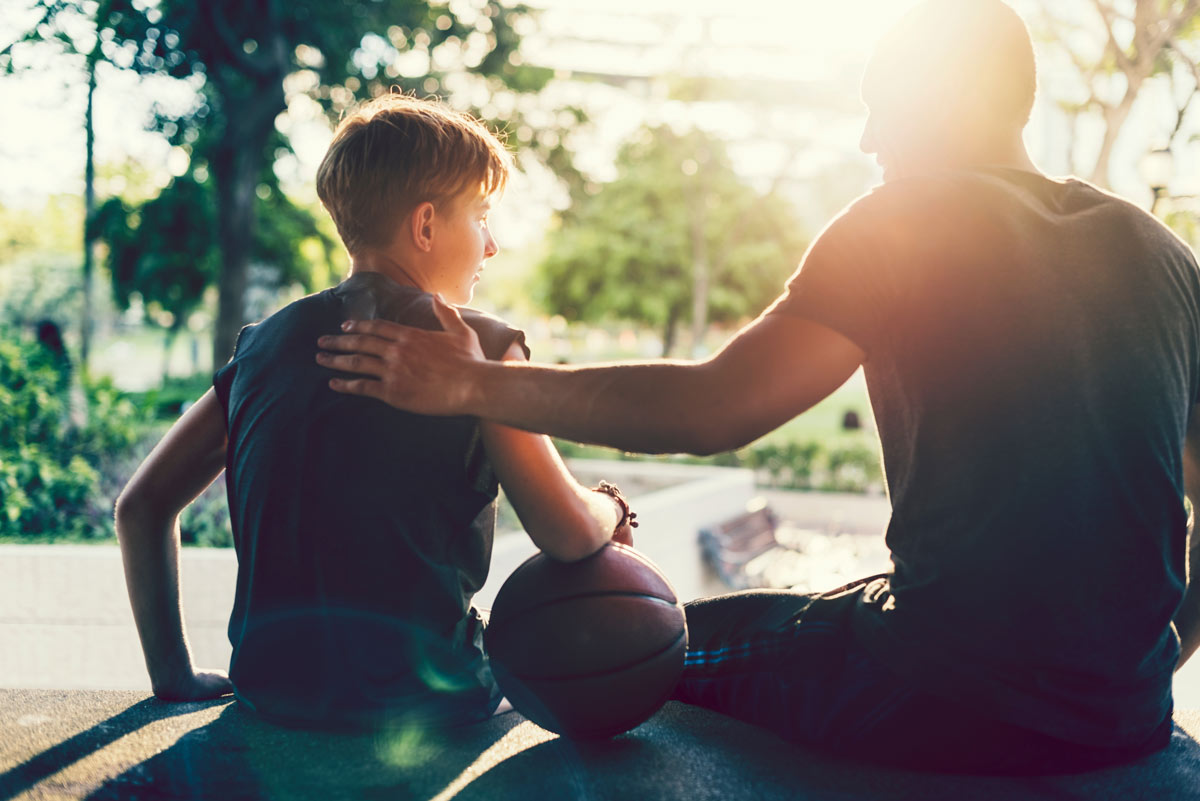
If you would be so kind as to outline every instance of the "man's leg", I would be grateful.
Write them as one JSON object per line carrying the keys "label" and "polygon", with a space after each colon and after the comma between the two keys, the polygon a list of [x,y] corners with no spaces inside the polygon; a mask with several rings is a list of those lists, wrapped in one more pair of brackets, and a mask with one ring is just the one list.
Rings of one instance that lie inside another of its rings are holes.
{"label": "man's leg", "polygon": [[980,715],[968,707],[919,690],[892,673],[858,644],[849,626],[853,608],[863,594],[887,597],[867,590],[877,576],[819,596],[780,591],[748,591],[694,602],[686,606],[690,637],[684,672],[673,698],[768,728],[786,739],[851,758],[913,769],[949,772],[1023,774],[1074,772],[1124,762],[1165,747],[1172,731],[1169,718],[1142,747],[1122,749],[1092,748],[1056,739],[1044,734]]}
{"label": "man's leg", "polygon": [[874,664],[862,659],[850,629],[850,615],[857,598],[872,576],[830,593],[810,595],[778,590],[748,591],[694,602],[686,606],[690,641],[683,676],[673,696],[678,700],[702,706],[770,729],[783,737],[819,747],[834,748],[862,724],[867,724],[884,711],[904,689]]}

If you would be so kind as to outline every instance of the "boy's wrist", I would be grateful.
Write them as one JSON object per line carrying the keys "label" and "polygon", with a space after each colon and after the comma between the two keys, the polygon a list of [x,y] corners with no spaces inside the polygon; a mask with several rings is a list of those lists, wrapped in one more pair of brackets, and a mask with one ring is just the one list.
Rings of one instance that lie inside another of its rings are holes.
{"label": "boy's wrist", "polygon": [[194,681],[195,671],[190,659],[185,664],[175,660],[170,664],[163,663],[154,666],[149,669],[152,691],[159,698],[171,698],[178,697]]}
{"label": "boy's wrist", "polygon": [[633,512],[627,499],[617,486],[606,481],[600,481],[593,491],[599,493],[609,495],[612,499],[617,510],[617,522],[614,527],[614,533],[626,526],[633,528],[639,527],[636,520],[637,514]]}

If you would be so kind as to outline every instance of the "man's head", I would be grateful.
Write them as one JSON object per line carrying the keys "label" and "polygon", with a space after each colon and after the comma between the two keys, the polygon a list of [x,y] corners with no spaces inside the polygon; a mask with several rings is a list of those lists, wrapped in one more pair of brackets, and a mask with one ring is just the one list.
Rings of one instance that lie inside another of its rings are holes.
{"label": "man's head", "polygon": [[427,204],[446,213],[460,204],[490,197],[504,188],[512,162],[503,144],[476,119],[435,102],[392,93],[365,104],[342,121],[317,172],[318,197],[332,217],[351,257],[368,248],[389,249],[419,206]]}
{"label": "man's head", "polygon": [[1002,161],[1006,151],[1017,145],[1032,108],[1036,89],[1036,69],[1031,39],[1023,20],[1001,0],[925,0],[909,12],[879,43],[863,78],[862,95],[871,113],[862,142],[863,151],[876,154],[885,171],[885,180],[937,168]]}

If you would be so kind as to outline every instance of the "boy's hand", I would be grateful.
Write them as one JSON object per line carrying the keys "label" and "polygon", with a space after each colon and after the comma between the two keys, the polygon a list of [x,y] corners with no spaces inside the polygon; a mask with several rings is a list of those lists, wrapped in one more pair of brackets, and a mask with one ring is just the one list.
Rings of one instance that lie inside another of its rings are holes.
{"label": "boy's hand", "polygon": [[487,361],[475,332],[462,319],[458,311],[435,295],[433,309],[444,331],[428,331],[383,320],[349,321],[342,325],[347,334],[321,337],[317,343],[323,350],[315,357],[322,366],[367,377],[354,379],[332,379],[329,387],[339,392],[376,398],[399,409],[429,415],[468,414],[471,398],[470,369]]}
{"label": "boy's hand", "polygon": [[233,686],[225,671],[221,670],[193,670],[189,675],[176,680],[167,685],[155,686],[154,693],[159,699],[168,702],[187,702],[213,699],[232,694]]}

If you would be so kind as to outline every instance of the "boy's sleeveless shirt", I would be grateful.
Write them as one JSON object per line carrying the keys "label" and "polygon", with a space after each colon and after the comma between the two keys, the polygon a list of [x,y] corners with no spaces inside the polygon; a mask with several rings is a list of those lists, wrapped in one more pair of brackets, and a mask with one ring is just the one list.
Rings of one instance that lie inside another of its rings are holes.
{"label": "boy's sleeveless shirt", "polygon": [[[332,289],[303,298],[240,333],[233,358],[214,375],[214,388],[226,411],[228,434],[226,481],[239,571],[228,635],[234,648],[229,672],[239,698],[266,716],[298,722],[378,723],[395,714],[458,722],[487,716],[498,695],[482,649],[480,618],[469,602],[488,574],[498,485],[481,442],[475,417],[427,417],[398,411],[377,400],[334,393],[326,384],[336,373],[315,363],[317,337],[337,332],[344,319],[386,319],[421,328],[439,330],[430,295],[375,273],[358,273]],[[478,334],[486,356],[499,360],[514,342],[525,348],[523,333],[484,313],[463,309],[463,318]]]}

